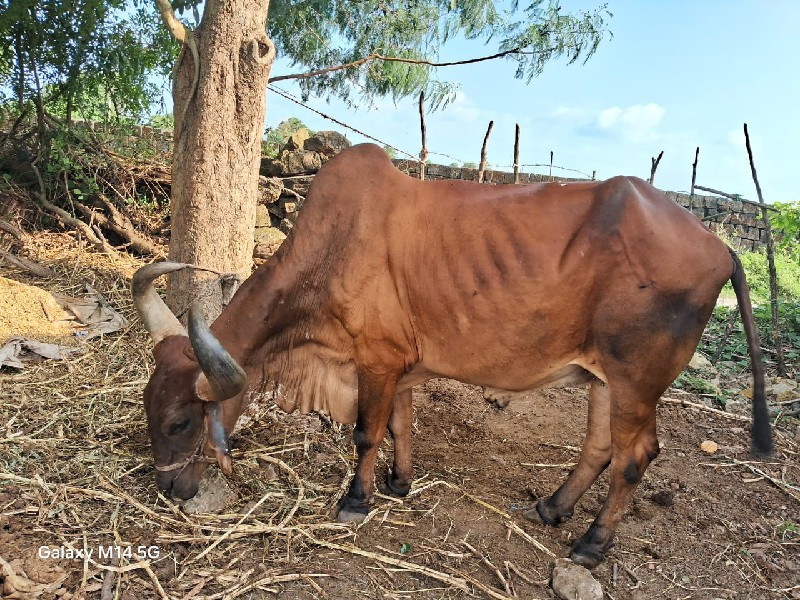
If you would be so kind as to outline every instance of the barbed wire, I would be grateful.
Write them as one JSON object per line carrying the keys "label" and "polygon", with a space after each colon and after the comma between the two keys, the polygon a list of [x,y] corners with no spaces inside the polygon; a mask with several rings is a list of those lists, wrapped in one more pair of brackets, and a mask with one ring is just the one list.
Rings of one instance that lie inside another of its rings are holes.
{"label": "barbed wire", "polygon": [[279,88],[273,84],[269,84],[268,88],[283,97],[317,114],[322,117],[356,133],[405,155],[414,160],[418,160],[418,157],[397,147],[347,124],[340,120],[311,107],[300,99],[283,89]]}
{"label": "barbed wire", "polygon": [[[289,92],[273,84],[269,84],[267,88],[288,100],[304,108],[351,131],[394,150],[399,153],[407,156],[410,160],[419,161],[419,156],[406,151],[354,127],[337,118],[323,112],[310,106],[300,98],[298,98]],[[519,167],[544,167],[577,173],[588,179],[592,179],[592,176],[580,170],[571,168],[554,165],[547,163],[532,163],[528,164],[520,164]],[[428,154],[448,158],[463,164],[467,162],[460,158],[445,153],[439,152],[429,151]],[[498,165],[492,166],[487,170],[510,169],[515,165]]]}

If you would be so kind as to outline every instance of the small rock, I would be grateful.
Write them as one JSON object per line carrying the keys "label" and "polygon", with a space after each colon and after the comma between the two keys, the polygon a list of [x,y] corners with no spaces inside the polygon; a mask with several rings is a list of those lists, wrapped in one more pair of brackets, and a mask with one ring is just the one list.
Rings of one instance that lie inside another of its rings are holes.
{"label": "small rock", "polygon": [[795,381],[788,379],[783,379],[783,380],[767,388],[767,393],[776,396],[776,400],[779,402],[786,402],[794,398],[798,398],[800,401],[800,389],[798,389],[798,385]]}
{"label": "small rock", "polygon": [[551,586],[557,597],[563,600],[603,600],[602,586],[591,574],[588,569],[574,563],[570,559],[562,558],[556,560],[552,575]]}
{"label": "small rock", "polygon": [[260,203],[271,204],[275,202],[279,199],[284,188],[284,185],[282,180],[278,178],[259,176]]}
{"label": "small rock", "polygon": [[255,229],[254,238],[257,245],[265,243],[268,244],[279,244],[286,239],[286,235],[276,227],[260,227]]}
{"label": "small rock", "polygon": [[281,231],[287,235],[288,235],[291,230],[293,226],[293,224],[291,220],[284,218],[281,222],[279,226],[280,230]]}
{"label": "small rock", "polygon": [[271,222],[270,213],[267,207],[261,203],[256,206],[256,217],[255,228],[266,228],[271,226]]}
{"label": "small rock", "polygon": [[704,440],[700,445],[700,449],[704,452],[709,454],[713,454],[717,452],[719,448],[718,444],[711,440]]}
{"label": "small rock", "polygon": [[192,498],[184,502],[182,506],[183,510],[188,514],[213,513],[221,512],[226,506],[236,500],[237,496],[235,492],[231,489],[222,473],[217,469],[208,468],[200,481],[198,493]]}
{"label": "small rock", "polygon": [[665,507],[671,507],[674,503],[674,492],[671,490],[662,490],[651,495],[649,498],[652,502],[660,506]]}
{"label": "small rock", "polygon": [[310,136],[309,131],[305,128],[301,128],[291,135],[282,149],[289,150],[298,150],[302,149],[304,143]]}
{"label": "small rock", "polygon": [[698,352],[695,352],[693,356],[688,365],[689,368],[697,370],[698,369],[712,368],[711,362],[704,356]]}
{"label": "small rock", "polygon": [[303,149],[323,154],[329,158],[348,148],[353,144],[343,135],[334,131],[319,131],[313,136],[304,141]]}

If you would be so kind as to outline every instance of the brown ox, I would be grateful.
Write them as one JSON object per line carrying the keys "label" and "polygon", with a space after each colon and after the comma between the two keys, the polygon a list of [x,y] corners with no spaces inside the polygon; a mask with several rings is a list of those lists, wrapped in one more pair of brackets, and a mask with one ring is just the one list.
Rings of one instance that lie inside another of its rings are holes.
{"label": "brown ox", "polygon": [[394,463],[386,483],[396,495],[408,494],[413,475],[411,452],[412,386],[437,376],[486,387],[488,396],[502,399],[547,385],[590,384],[588,426],[578,466],[552,496],[542,500],[525,515],[553,526],[570,517],[579,498],[606,467],[611,468],[608,496],[594,523],[571,547],[574,561],[591,566],[602,560],[636,485],[659,450],[655,420],[657,400],[690,360],[724,282],[732,280],[743,318],[754,372],[753,449],[760,454],[770,453],[772,441],[763,389],[763,370],[746,282],[737,257],[693,216],[642,180],[621,176],[602,182],[494,187],[461,181],[420,182],[397,171],[381,148],[362,144],[345,151],[325,165],[316,176],[292,236],[242,286],[210,329],[193,306],[187,335],[152,287],[154,277],[187,266],[161,262],[141,268],[131,285],[139,314],[154,339],[155,370],[143,394],[160,488],[182,499],[193,496],[206,463],[203,454],[215,455],[226,472],[231,466],[226,439],[246,403],[244,389],[270,392],[283,410],[322,411],[341,423],[356,423],[357,471],[337,514],[340,521],[363,520],[372,496],[376,452],[388,428],[394,439]]}

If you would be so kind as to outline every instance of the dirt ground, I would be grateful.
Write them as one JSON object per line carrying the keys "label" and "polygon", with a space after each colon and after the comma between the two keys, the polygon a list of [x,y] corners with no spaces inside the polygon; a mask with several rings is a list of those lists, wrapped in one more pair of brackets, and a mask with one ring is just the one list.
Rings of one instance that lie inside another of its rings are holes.
{"label": "dirt ground", "polygon": [[[260,407],[235,439],[234,473],[228,481],[237,499],[220,515],[187,515],[156,491],[140,396],[150,370],[149,343],[135,319],[125,288],[127,270],[87,264],[75,275],[74,258],[63,252],[47,266],[74,279],[39,284],[53,291],[71,291],[85,278],[133,322],[124,333],[88,342],[81,357],[32,364],[25,370],[0,372],[0,590],[17,589],[19,598],[117,598],[127,600],[158,598],[361,598],[365,599],[552,598],[548,582],[554,557],[568,556],[570,541],[585,531],[603,501],[607,482],[603,476],[581,500],[572,519],[557,529],[526,521],[520,512],[558,487],[579,455],[587,408],[586,389],[541,391],[499,410],[485,403],[478,389],[448,380],[431,381],[415,390],[414,461],[417,478],[410,496],[402,500],[380,495],[368,520],[358,527],[337,525],[329,516],[355,464],[350,429],[314,416],[285,415],[273,407]],[[800,469],[797,419],[783,419],[776,429],[776,454],[769,461],[753,462],[749,455],[749,424],[737,417],[661,403],[658,430],[663,451],[647,471],[606,561],[593,571],[608,599],[683,598],[800,598]],[[391,443],[386,441],[379,461],[378,480],[391,460]],[[699,449],[705,439],[718,443],[719,451],[709,455]],[[671,389],[665,396],[699,402],[703,399]],[[23,274],[0,268],[0,275],[31,283]],[[42,548],[71,553],[71,557],[48,558]],[[84,549],[94,552],[88,559],[74,554]]]}

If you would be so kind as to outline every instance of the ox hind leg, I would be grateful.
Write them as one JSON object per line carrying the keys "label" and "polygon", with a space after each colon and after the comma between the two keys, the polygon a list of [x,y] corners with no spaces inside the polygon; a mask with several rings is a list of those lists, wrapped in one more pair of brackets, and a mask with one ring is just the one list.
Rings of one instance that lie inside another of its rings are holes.
{"label": "ox hind leg", "polygon": [[392,413],[395,388],[398,379],[395,375],[377,374],[362,368],[358,375],[358,415],[354,433],[354,439],[358,456],[354,477],[347,493],[339,502],[337,520],[341,522],[362,522],[368,513],[368,507],[373,494],[375,465],[378,448],[385,436],[390,415]]}
{"label": "ox hind leg", "polygon": [[555,526],[568,519],[572,516],[576,503],[609,464],[611,460],[610,395],[608,386],[596,378],[591,384],[589,392],[589,400],[587,428],[578,464],[566,480],[552,496],[539,501],[536,507],[525,512],[524,516],[531,520]]}
{"label": "ox hind leg", "polygon": [[611,460],[609,468],[609,488],[606,500],[591,526],[572,546],[571,557],[574,562],[592,568],[603,560],[606,552],[612,547],[614,534],[646,469],[659,453],[659,445],[656,433],[656,403],[668,383],[653,390],[652,385],[637,386],[630,383],[616,384],[612,381],[609,385],[611,396],[610,429],[611,439]]}
{"label": "ox hind leg", "polygon": [[656,407],[658,399],[689,361],[713,307],[713,303],[692,302],[685,296],[668,296],[637,318],[629,316],[635,324],[623,330],[599,332],[597,336],[601,363],[608,382],[610,397],[609,417],[611,446],[611,460],[609,468],[609,490],[605,502],[591,526],[572,546],[571,560],[591,568],[603,560],[605,553],[612,545],[615,532],[646,469],[660,452],[656,432]]}
{"label": "ox hind leg", "polygon": [[393,494],[403,497],[409,493],[413,479],[413,470],[411,444],[411,431],[413,418],[412,395],[412,388],[396,393],[394,400],[391,414],[388,422],[389,431],[393,439],[394,447],[393,467],[391,473],[387,474],[386,483],[388,488]]}

